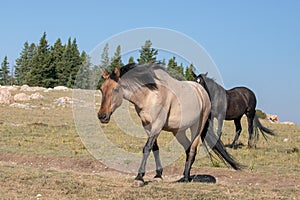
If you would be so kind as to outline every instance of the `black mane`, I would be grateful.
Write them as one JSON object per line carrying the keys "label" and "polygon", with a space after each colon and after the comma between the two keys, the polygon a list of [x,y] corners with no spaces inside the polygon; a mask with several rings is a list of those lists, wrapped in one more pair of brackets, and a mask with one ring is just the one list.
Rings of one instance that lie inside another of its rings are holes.
{"label": "black mane", "polygon": [[121,77],[126,73],[137,66],[137,64],[135,63],[130,63],[126,65],[121,67],[120,70],[120,77]]}
{"label": "black mane", "polygon": [[[140,87],[140,86],[149,88],[151,90],[155,90],[157,89],[157,85],[154,79],[158,79],[154,72],[155,69],[162,69],[162,67],[158,64],[153,63],[149,64],[140,65],[135,63],[130,63],[120,68],[120,76],[124,82],[131,82],[130,86],[135,87]],[[132,71],[129,73],[127,72]],[[114,73],[111,74],[114,75]]]}
{"label": "black mane", "polygon": [[[206,79],[204,78],[209,79],[213,81],[213,79],[208,78],[206,74],[201,74],[197,76],[196,81],[197,82],[201,85],[202,85],[204,89],[205,89],[209,96],[210,101],[211,99],[211,95],[206,82],[205,80]],[[198,79],[201,79],[199,82]]]}

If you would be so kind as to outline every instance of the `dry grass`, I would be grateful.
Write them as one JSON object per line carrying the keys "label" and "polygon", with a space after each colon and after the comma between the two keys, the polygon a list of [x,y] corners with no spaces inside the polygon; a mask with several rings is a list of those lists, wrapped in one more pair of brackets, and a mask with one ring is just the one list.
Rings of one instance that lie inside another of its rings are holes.
{"label": "dry grass", "polygon": [[[237,160],[247,167],[243,172],[236,172],[227,168],[224,164],[217,160],[212,164],[208,158],[196,159],[192,173],[197,174],[211,174],[217,178],[217,184],[197,183],[180,184],[171,182],[181,177],[184,164],[184,154],[174,163],[165,169],[165,182],[161,183],[148,182],[147,186],[140,188],[131,188],[130,186],[135,174],[117,172],[106,167],[97,161],[89,154],[76,131],[73,119],[72,109],[70,105],[62,107],[53,103],[54,99],[64,96],[72,96],[71,92],[64,92],[53,91],[43,94],[45,99],[27,102],[38,107],[28,110],[1,105],[0,128],[0,197],[4,199],[37,199],[38,194],[42,195],[39,199],[297,199],[300,194],[300,154],[299,150],[300,136],[300,126],[275,125],[263,122],[264,125],[276,131],[277,136],[267,142],[261,137],[257,144],[257,149],[247,149],[247,123],[243,120],[243,130],[239,142],[246,145],[237,150],[227,149]],[[140,153],[145,142],[145,138],[137,138],[124,134],[113,122],[104,127],[106,137],[116,145],[127,151]],[[226,145],[231,142],[234,136],[233,122],[225,122],[222,139]],[[172,135],[168,133],[162,133],[159,139],[159,145],[163,146],[172,139]],[[153,173],[146,175],[146,181],[151,180]],[[134,114],[131,118],[137,118]]]}

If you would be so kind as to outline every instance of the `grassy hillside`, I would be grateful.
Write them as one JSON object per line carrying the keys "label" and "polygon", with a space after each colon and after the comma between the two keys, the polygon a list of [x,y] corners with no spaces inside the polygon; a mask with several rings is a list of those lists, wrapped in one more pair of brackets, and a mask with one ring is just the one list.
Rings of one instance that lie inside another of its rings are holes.
{"label": "grassy hillside", "polygon": [[[130,188],[131,183],[135,177],[135,173],[129,173],[119,172],[102,164],[91,155],[83,144],[76,130],[73,118],[72,103],[57,103],[56,99],[63,97],[72,97],[72,91],[51,91],[47,92],[39,92],[46,98],[16,103],[27,104],[26,109],[4,105],[0,105],[1,114],[0,119],[0,197],[6,199],[133,199],[222,199],[297,199],[300,195],[300,154],[299,150],[300,138],[300,127],[276,124],[272,124],[262,121],[264,125],[274,130],[278,134],[267,142],[261,137],[257,144],[257,149],[248,149],[246,145],[248,136],[246,120],[243,118],[243,131],[239,140],[241,148],[235,150],[227,149],[235,158],[247,168],[240,173],[228,168],[218,160],[211,162],[208,157],[202,158],[197,157],[192,170],[192,174],[208,174],[214,176],[217,180],[217,184],[199,183],[195,182],[186,184],[173,183],[180,178],[183,171],[185,158],[183,150],[181,156],[164,170],[164,182],[160,183],[151,182],[153,176],[153,172],[146,174],[147,185],[141,188]],[[119,148],[141,155],[142,147],[147,139],[125,134],[113,122],[102,127],[108,139]],[[234,136],[234,122],[225,122],[222,139],[225,144],[231,143]],[[170,133],[162,132],[158,143],[162,147],[174,138]],[[95,115],[99,108],[100,96],[96,95]],[[131,108],[130,114],[133,121],[139,121]],[[13,95],[21,91],[12,91]],[[24,92],[30,94],[35,92]]]}

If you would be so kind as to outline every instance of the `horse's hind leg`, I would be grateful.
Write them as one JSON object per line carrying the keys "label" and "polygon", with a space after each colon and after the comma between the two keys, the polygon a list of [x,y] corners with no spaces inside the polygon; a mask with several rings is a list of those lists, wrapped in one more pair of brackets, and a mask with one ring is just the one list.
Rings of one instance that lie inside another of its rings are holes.
{"label": "horse's hind leg", "polygon": [[186,162],[185,166],[184,175],[183,181],[186,182],[190,181],[190,171],[193,164],[194,163],[197,152],[197,147],[199,143],[200,135],[197,135],[193,142],[192,143],[190,147],[186,152]]}
{"label": "horse's hind leg", "polygon": [[237,118],[239,119],[235,119],[234,121],[236,129],[236,134],[232,143],[230,146],[231,148],[235,148],[236,150],[237,146],[237,142],[239,138],[240,134],[242,130],[241,121],[240,123],[241,118]]}
{"label": "horse's hind leg", "polygon": [[[220,138],[222,133],[223,123],[225,119],[225,116],[220,115],[217,119],[218,123],[217,121],[218,124],[217,133],[218,138]],[[209,124],[213,124],[213,120],[212,123]],[[212,128],[211,130],[213,130]]]}
{"label": "horse's hind leg", "polygon": [[253,112],[245,114],[247,115],[248,127],[249,136],[248,141],[248,148],[256,147],[255,146],[255,142],[252,140],[254,140],[253,135],[253,122],[255,115],[255,111]]}
{"label": "horse's hind leg", "polygon": [[191,164],[188,164],[189,160],[191,161],[194,159],[190,159],[190,157],[191,141],[186,137],[185,130],[183,131],[173,132],[174,135],[179,143],[184,147],[186,154],[186,163],[183,175],[184,175],[184,178],[178,181],[183,182],[188,182],[189,180],[189,176]]}
{"label": "horse's hind leg", "polygon": [[154,156],[156,164],[156,174],[154,178],[157,182],[158,181],[162,180],[162,176],[163,168],[160,160],[159,149],[157,142],[157,139],[156,139],[153,145],[152,151],[153,151]]}

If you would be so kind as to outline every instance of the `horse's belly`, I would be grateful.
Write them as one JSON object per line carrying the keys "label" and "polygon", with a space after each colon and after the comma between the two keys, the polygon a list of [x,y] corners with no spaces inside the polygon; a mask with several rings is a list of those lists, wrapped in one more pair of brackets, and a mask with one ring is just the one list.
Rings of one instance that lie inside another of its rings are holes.
{"label": "horse's belly", "polygon": [[193,105],[195,106],[194,109],[184,110],[183,112],[180,108],[180,111],[172,112],[170,112],[165,124],[163,128],[163,130],[170,131],[181,129],[186,129],[190,127],[194,124],[199,122],[200,117],[201,113],[199,109],[197,109],[198,106]]}

